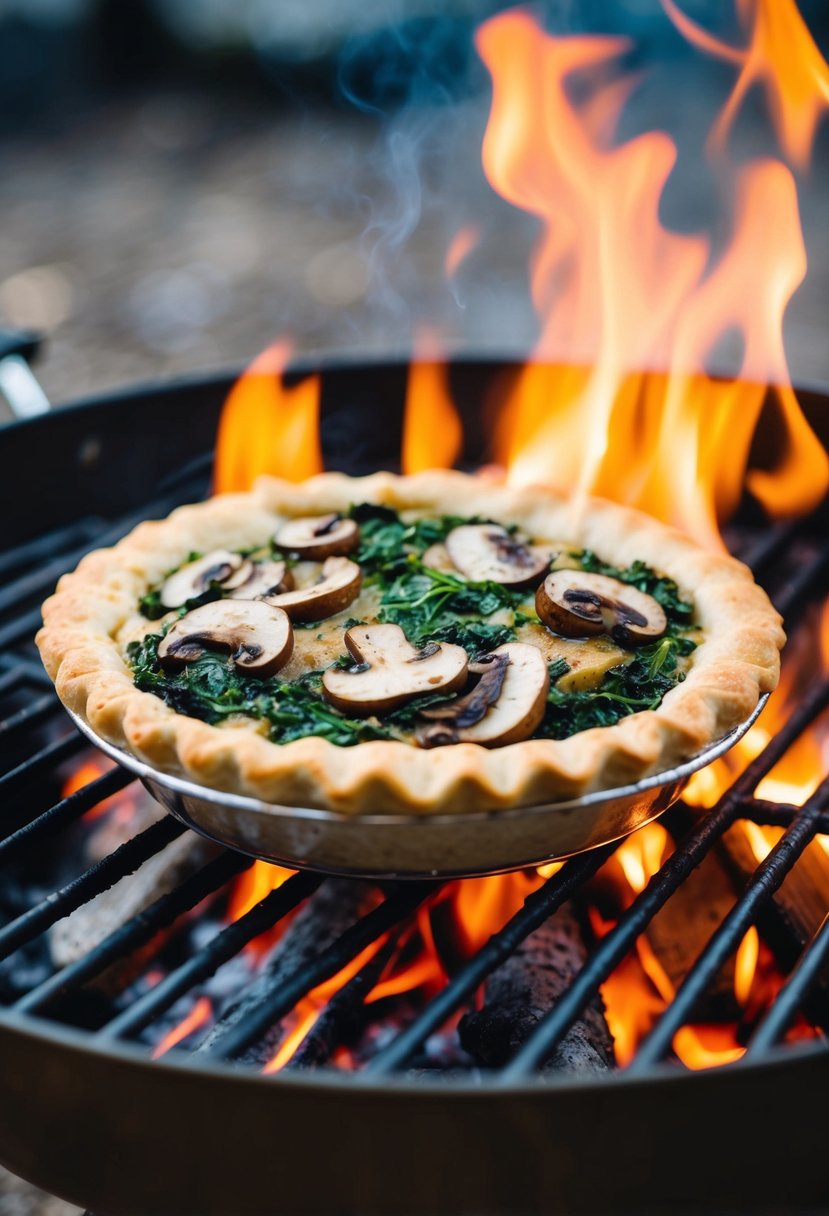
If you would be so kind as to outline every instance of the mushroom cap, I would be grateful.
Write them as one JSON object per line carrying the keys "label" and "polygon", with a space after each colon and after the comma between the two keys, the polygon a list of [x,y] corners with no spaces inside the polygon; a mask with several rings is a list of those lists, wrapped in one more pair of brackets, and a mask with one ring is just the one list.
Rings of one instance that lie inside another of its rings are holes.
{"label": "mushroom cap", "polygon": [[304,622],[321,620],[345,609],[359,594],[363,575],[358,564],[344,557],[330,557],[323,563],[319,580],[310,586],[267,597],[267,602],[283,609],[291,619]]}
{"label": "mushroom cap", "polygon": [[161,603],[168,608],[176,608],[206,592],[212,583],[224,585],[251,566],[250,562],[241,555],[225,549],[218,549],[186,564],[167,578],[162,585],[160,592]]}
{"label": "mushroom cap", "polygon": [[293,587],[293,579],[285,561],[264,560],[249,563],[250,569],[246,572],[246,576],[243,580],[235,576],[223,585],[226,590],[230,586],[229,598],[246,600],[262,598],[278,594]]}
{"label": "mushroom cap", "polygon": [[518,540],[499,524],[463,524],[451,530],[446,537],[445,546],[452,563],[461,574],[474,582],[493,581],[506,586],[518,588],[534,585],[549,568],[552,554],[548,548],[527,545]]}
{"label": "mushroom cap", "polygon": [[360,530],[356,521],[340,516],[337,512],[325,516],[303,517],[287,520],[275,533],[274,542],[281,550],[312,560],[322,560],[330,556],[350,553],[358,546],[360,538]]}
{"label": "mushroom cap", "polygon": [[166,634],[158,648],[159,661],[166,667],[176,668],[199,659],[209,651],[227,652],[238,669],[263,677],[272,675],[289,661],[293,648],[293,633],[287,613],[263,600],[236,600],[224,599],[203,605],[182,616]]}
{"label": "mushroom cap", "polygon": [[354,669],[330,668],[324,673],[322,684],[325,696],[337,708],[352,715],[366,716],[391,710],[416,696],[437,691],[453,692],[465,683],[469,659],[464,648],[450,643],[431,644],[420,650],[410,644],[400,626],[394,624],[356,625],[343,635],[346,648],[355,660]]}
{"label": "mushroom cap", "polygon": [[576,570],[566,569],[549,574],[536,592],[536,609],[541,620],[550,628],[566,637],[587,637],[606,633],[622,646],[636,645],[659,639],[667,630],[667,618],[663,608],[653,597],[613,577]]}
{"label": "mushroom cap", "polygon": [[[512,642],[497,648],[486,657],[492,660],[505,659],[503,679],[497,697],[477,721],[467,726],[457,727],[445,719],[420,731],[417,739],[424,747],[437,746],[445,743],[466,742],[477,743],[487,747],[503,746],[530,738],[543,719],[550,682],[548,666],[540,650],[528,643]],[[458,702],[469,701],[468,696]]]}

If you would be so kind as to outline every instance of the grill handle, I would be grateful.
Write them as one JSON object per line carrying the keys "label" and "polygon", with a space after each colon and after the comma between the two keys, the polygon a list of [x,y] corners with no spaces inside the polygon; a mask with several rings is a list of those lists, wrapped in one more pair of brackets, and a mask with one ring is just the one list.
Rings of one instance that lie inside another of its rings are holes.
{"label": "grill handle", "polygon": [[31,331],[0,329],[0,399],[4,402],[13,419],[31,418],[49,412],[50,402],[31,369],[30,363],[38,354],[42,341],[40,336]]}

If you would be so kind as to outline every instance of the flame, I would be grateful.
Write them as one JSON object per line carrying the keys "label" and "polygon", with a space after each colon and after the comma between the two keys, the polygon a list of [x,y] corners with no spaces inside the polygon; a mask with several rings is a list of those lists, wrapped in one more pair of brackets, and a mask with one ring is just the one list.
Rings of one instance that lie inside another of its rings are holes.
{"label": "flame", "polygon": [[323,470],[323,465],[319,435],[320,377],[316,375],[306,377],[293,387],[285,385],[284,374],[291,351],[289,342],[281,341],[272,345],[256,358],[234,386],[224,404],[218,431],[215,462],[215,488],[217,493],[248,490],[259,475],[267,474],[298,482]]}
{"label": "flame", "polygon": [[[127,824],[133,817],[136,807],[136,800],[132,791],[128,788],[111,795],[86,811],[82,817],[82,821],[87,824],[99,819],[110,812],[114,812],[119,822]],[[66,798],[98,779],[114,768],[115,764],[102,756],[95,757],[82,762],[72,770],[62,786],[62,797]]]}
{"label": "flame", "polygon": [[[493,81],[492,109],[483,144],[484,171],[502,197],[541,220],[542,231],[532,265],[532,290],[542,332],[534,355],[502,402],[496,456],[506,464],[513,484],[543,480],[579,497],[588,491],[636,506],[691,533],[704,544],[721,548],[718,524],[737,505],[746,475],[751,444],[769,386],[785,432],[775,468],[749,472],[749,487],[770,511],[783,515],[811,509],[829,486],[829,460],[803,416],[790,386],[781,337],[783,313],[806,268],[794,181],[786,166],[771,160],[752,162],[736,171],[732,240],[714,262],[708,237],[671,232],[658,217],[662,196],[678,152],[668,135],[653,130],[614,147],[609,143],[634,80],[608,77],[630,44],[618,38],[548,36],[527,13],[511,11],[491,19],[478,32],[476,43]],[[704,370],[717,341],[735,330],[744,340],[739,379],[719,380]],[[568,88],[576,74],[593,82],[589,101],[577,103]]]}
{"label": "flame", "polygon": [[179,1024],[166,1034],[155,1047],[152,1052],[152,1058],[157,1059],[188,1038],[205,1025],[212,1019],[212,1003],[207,997],[200,997],[194,1004],[192,1008]]}
{"label": "flame", "polygon": [[[242,872],[235,880],[229,896],[226,916],[230,923],[237,921],[272,892],[282,886],[296,871],[258,860],[250,868]],[[248,943],[246,950],[258,959],[269,950],[284,930],[286,920],[281,920],[274,929],[265,932]]]}
{"label": "flame", "polygon": [[409,474],[432,468],[450,468],[460,454],[462,443],[462,428],[449,391],[447,365],[440,355],[437,334],[428,328],[423,328],[419,334],[416,346],[416,358],[410,363],[404,418],[402,453],[403,472]]}
{"label": "flame", "polygon": [[463,262],[479,244],[482,238],[482,230],[479,224],[467,224],[459,229],[451,241],[446,253],[444,263],[444,272],[447,279],[454,278]]}
{"label": "flame", "polygon": [[807,168],[817,127],[829,104],[829,66],[823,58],[793,0],[737,0],[738,19],[748,38],[745,48],[735,48],[712,36],[686,16],[674,0],[661,0],[667,14],[687,40],[700,49],[739,68],[738,76],[730,95],[713,128],[709,142],[711,149],[721,154],[740,109],[750,89],[756,85],[764,88],[779,142],[790,162],[801,169]]}
{"label": "flame", "polygon": [[739,1004],[744,1006],[748,1003],[757,968],[760,941],[756,927],[752,926],[744,936],[737,950],[735,961],[735,979],[734,984],[735,996]]}

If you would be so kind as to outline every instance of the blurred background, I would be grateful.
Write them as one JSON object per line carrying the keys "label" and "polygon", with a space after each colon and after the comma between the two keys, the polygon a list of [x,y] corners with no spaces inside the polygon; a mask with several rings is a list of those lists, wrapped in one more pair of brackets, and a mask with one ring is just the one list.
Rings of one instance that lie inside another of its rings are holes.
{"label": "blurred background", "polygon": [[[242,365],[274,338],[289,333],[299,350],[391,353],[409,348],[413,330],[425,318],[457,349],[526,351],[537,327],[527,290],[527,264],[536,222],[496,197],[484,180],[479,153],[489,105],[489,79],[471,39],[481,19],[510,6],[490,0],[313,0],[0,0],[0,322],[39,329],[49,338],[39,369],[46,392],[57,402],[132,381]],[[690,231],[706,220],[717,194],[701,161],[704,138],[735,77],[731,66],[699,54],[676,32],[657,0],[557,0],[535,7],[553,32],[622,32],[634,39],[632,57],[648,68],[626,112],[627,135],[659,125],[679,137],[682,154],[666,195],[669,223]],[[810,174],[799,183],[811,272],[787,316],[787,342],[794,376],[804,382],[829,376],[823,329],[829,290],[829,244],[825,237],[829,174],[829,142],[823,125]],[[684,12],[735,46],[742,38],[731,0],[683,0]],[[734,143],[753,153],[774,146],[760,90],[742,110]],[[442,271],[451,239],[462,225],[472,225],[477,243],[450,284]],[[824,0],[804,0],[799,6],[824,53],[829,39],[829,14]]]}
{"label": "blurred background", "polygon": [[[58,404],[122,384],[242,366],[277,336],[290,335],[301,352],[388,355],[409,351],[416,328],[427,320],[455,350],[524,353],[538,335],[526,274],[537,223],[496,196],[484,180],[480,152],[490,99],[489,78],[474,49],[473,32],[482,19],[511,6],[491,0],[142,0],[0,0],[0,324],[36,329],[47,338],[37,371],[48,396]],[[687,232],[710,223],[719,195],[703,159],[703,143],[734,79],[733,67],[699,54],[677,32],[657,0],[554,0],[533,6],[553,33],[625,33],[643,76],[625,113],[623,138],[657,126],[679,139],[681,154],[663,201],[664,223]],[[786,342],[794,383],[829,380],[829,238],[829,123],[818,134],[811,171],[797,180],[810,270],[786,315]],[[775,151],[763,94],[755,89],[741,112],[732,143],[738,157]],[[0,1216],[62,1216],[74,1210],[0,1174]],[[724,40],[739,46],[741,34],[733,0],[682,0],[683,11]],[[829,8],[824,0],[800,0],[800,9],[825,56],[829,50]],[[443,271],[452,240],[462,226],[472,233],[472,250],[449,281]]]}

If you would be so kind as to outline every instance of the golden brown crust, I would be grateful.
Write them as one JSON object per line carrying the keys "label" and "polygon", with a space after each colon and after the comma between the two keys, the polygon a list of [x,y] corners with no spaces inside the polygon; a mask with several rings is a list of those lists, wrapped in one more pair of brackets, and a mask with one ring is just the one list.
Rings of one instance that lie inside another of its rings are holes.
{"label": "golden brown crust", "polygon": [[[225,495],[175,511],[166,521],[144,523],[113,548],[88,554],[43,606],[44,624],[36,640],[62,702],[83,717],[99,735],[156,768],[209,786],[285,805],[324,807],[346,813],[458,813],[537,804],[625,784],[686,760],[750,715],[760,695],[776,687],[783,636],[780,618],[745,566],[731,558],[704,551],[688,538],[638,512],[593,498],[579,512],[548,488],[498,486],[461,473],[436,471],[405,478],[382,473],[359,479],[326,473],[300,484],[262,478],[250,494]],[[123,640],[141,624],[136,601],[194,550],[224,547],[236,550],[265,543],[285,518],[345,510],[354,502],[377,502],[396,509],[484,516],[519,525],[529,536],[590,548],[620,567],[641,559],[678,583],[682,594],[693,599],[704,639],[693,654],[686,680],[671,690],[656,710],[636,713],[611,726],[585,731],[563,740],[532,740],[492,750],[465,743],[428,752],[399,742],[370,742],[344,749],[314,736],[280,746],[263,737],[254,726],[223,730],[174,712],[158,698],[135,687],[123,654]]]}

